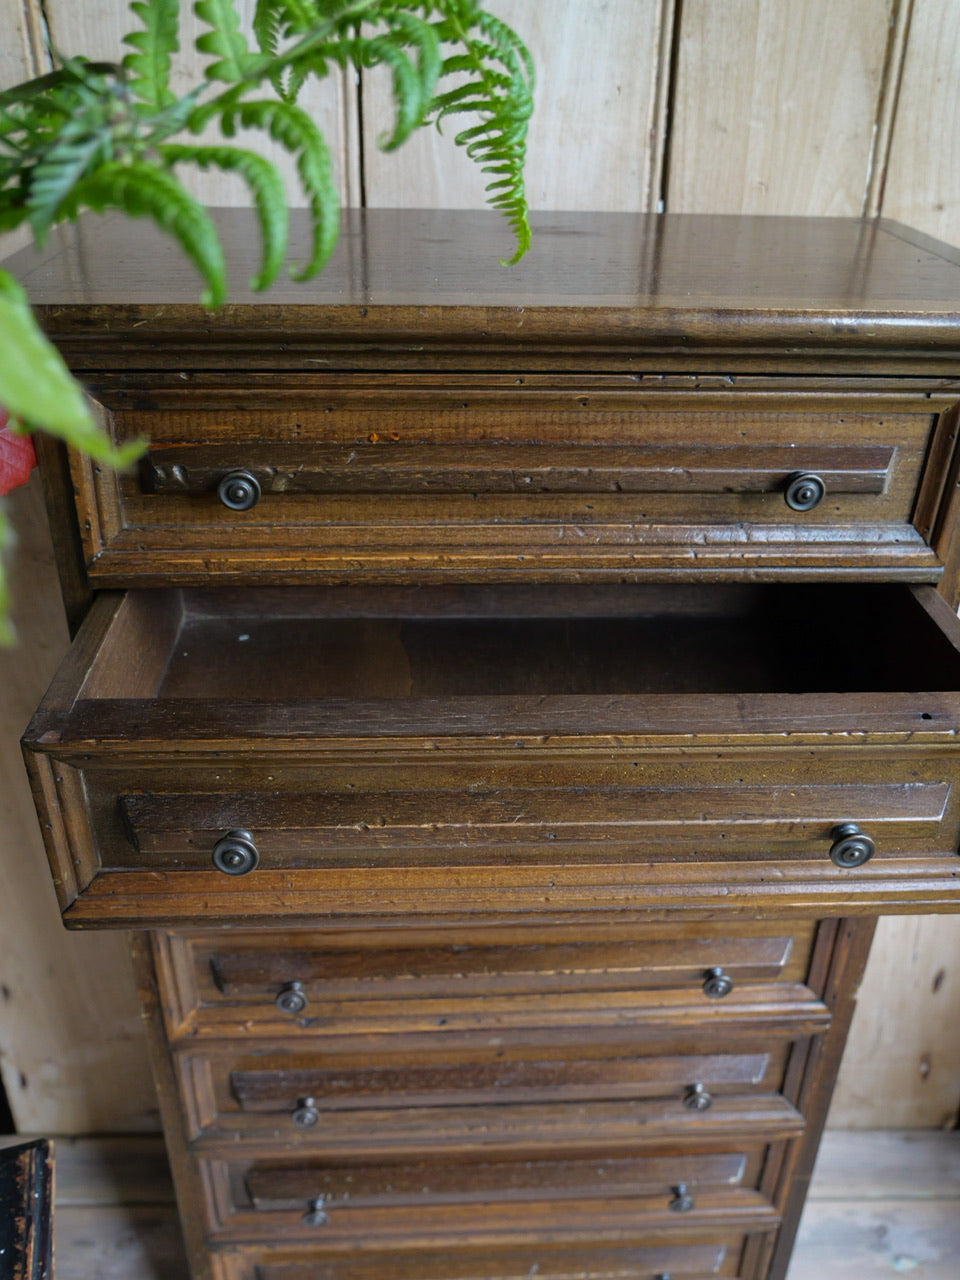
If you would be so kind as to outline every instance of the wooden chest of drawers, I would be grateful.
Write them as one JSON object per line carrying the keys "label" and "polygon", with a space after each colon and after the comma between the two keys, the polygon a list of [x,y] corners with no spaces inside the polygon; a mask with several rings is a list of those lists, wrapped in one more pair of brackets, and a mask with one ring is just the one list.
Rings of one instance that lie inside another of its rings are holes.
{"label": "wooden chest of drawers", "polygon": [[[147,433],[151,446],[138,471],[120,477],[42,449],[68,599],[84,625],[24,743],[67,924],[133,927],[160,1093],[194,1280],[630,1280],[783,1277],[877,913],[955,909],[960,901],[960,628],[956,619],[960,265],[948,250],[894,225],[822,220],[551,215],[542,219],[531,258],[514,273],[500,269],[487,217],[369,213],[348,217],[339,256],[317,288],[203,313],[173,252],[119,223],[92,223],[13,263],[118,439]],[[236,213],[225,218],[240,271],[250,226]]]}

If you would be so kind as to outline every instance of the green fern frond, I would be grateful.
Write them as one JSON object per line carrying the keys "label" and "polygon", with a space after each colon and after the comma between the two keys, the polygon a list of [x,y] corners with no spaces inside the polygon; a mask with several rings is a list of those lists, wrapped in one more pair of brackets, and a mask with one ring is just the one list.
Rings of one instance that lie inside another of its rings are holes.
{"label": "green fern frond", "polygon": [[52,145],[34,165],[30,172],[26,205],[29,220],[38,244],[43,244],[64,203],[109,137],[106,129],[93,133],[87,132],[85,122],[79,121],[66,124]]}
{"label": "green fern frond", "polygon": [[224,116],[222,122],[224,132],[231,136],[238,121],[242,127],[264,129],[294,157],[301,184],[308,199],[313,224],[312,253],[309,262],[292,278],[302,281],[313,277],[326,263],[335,247],[339,232],[339,194],[333,179],[331,159],[324,137],[309,115],[295,104],[282,101],[262,100],[240,104]]}
{"label": "green fern frond", "polygon": [[175,103],[175,96],[169,88],[171,56],[179,50],[178,35],[180,0],[133,0],[129,9],[143,22],[144,30],[128,33],[122,40],[135,51],[124,55],[123,64],[132,74],[130,88],[146,106],[159,110]]}
{"label": "green fern frond", "polygon": [[263,248],[261,270],[249,283],[254,291],[265,290],[276,279],[285,257],[288,240],[289,216],[284,185],[281,175],[270,161],[253,152],[232,146],[209,146],[168,144],[159,148],[160,156],[171,165],[186,162],[194,163],[204,169],[213,166],[225,171],[237,172],[247,184],[253,197],[258,217]]}
{"label": "green fern frond", "polygon": [[376,37],[358,43],[360,65],[367,67],[386,65],[391,71],[394,114],[394,126],[391,134],[378,140],[378,145],[387,152],[400,146],[423,121],[429,102],[423,100],[419,78],[412,62],[402,48],[386,37]]}
{"label": "green fern frond", "polygon": [[535,88],[536,78],[535,64],[529,50],[514,30],[499,18],[485,10],[479,10],[477,16],[480,31],[495,45],[503,61],[516,75],[517,80],[525,83],[528,94],[532,94]]}
{"label": "green fern frond", "polygon": [[278,54],[282,25],[282,11],[273,0],[257,0],[252,26],[260,51],[273,57]]}
{"label": "green fern frond", "polygon": [[[430,110],[442,66],[439,40],[435,26],[413,14],[398,12],[389,17],[391,35],[373,38],[367,45],[367,56],[389,64],[393,75],[393,94],[395,121],[392,134],[379,144],[385,150],[397,149],[423,121]],[[415,71],[402,46],[407,46],[415,50],[417,59]]]}
{"label": "green fern frond", "polygon": [[109,208],[119,209],[132,217],[150,216],[159,227],[173,235],[199,270],[208,287],[202,298],[205,306],[221,305],[225,297],[225,266],[222,248],[214,225],[204,207],[186,192],[172,175],[143,160],[125,164],[114,161],[103,165],[76,186],[70,200],[73,213],[84,205],[100,213]]}
{"label": "green fern frond", "polygon": [[246,39],[240,30],[240,21],[233,0],[196,0],[194,8],[197,17],[212,30],[196,38],[195,45],[199,52],[209,54],[218,59],[205,67],[206,78],[234,84],[257,74],[267,61],[262,55],[250,53]]}
{"label": "green fern frond", "polygon": [[12,418],[32,428],[40,426],[93,457],[114,466],[126,466],[143,451],[143,445],[134,441],[117,449],[97,425],[82,390],[70,374],[60,354],[42,332],[30,308],[22,286],[6,272],[0,270],[0,344],[5,358],[0,364],[0,401]]}

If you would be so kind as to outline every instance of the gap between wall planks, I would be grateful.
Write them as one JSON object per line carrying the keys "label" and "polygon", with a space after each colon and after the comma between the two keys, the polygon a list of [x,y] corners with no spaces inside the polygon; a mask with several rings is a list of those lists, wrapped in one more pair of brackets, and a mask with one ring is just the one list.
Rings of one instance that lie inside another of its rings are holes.
{"label": "gap between wall planks", "polygon": [[[960,52],[960,5],[934,0],[810,0],[786,8],[780,0],[745,0],[723,5],[701,0],[535,0],[491,0],[491,7],[524,34],[535,54],[541,86],[531,136],[529,193],[536,208],[654,209],[662,192],[670,209],[830,215],[881,211],[960,245],[960,128],[952,93]],[[123,942],[114,935],[67,936],[58,922],[17,754],[0,775],[0,871],[6,928],[0,936],[0,982],[18,972],[15,998],[0,1004],[0,1042],[19,1127],[62,1132],[128,1128],[153,1105],[137,1030],[130,1021]],[[832,1124],[938,1126],[957,1108],[960,1049],[954,1030],[960,965],[960,919],[925,917],[881,921],[831,1116]],[[319,91],[317,117],[343,158],[339,178],[345,202],[375,205],[478,206],[484,179],[446,137],[427,130],[397,154],[382,155],[374,143],[390,121],[388,84],[382,76],[365,73],[360,104],[351,77],[331,78]],[[123,0],[45,0],[54,40],[62,49],[118,57],[118,37],[129,24]],[[0,0],[1,29],[13,35],[0,50],[0,84],[43,71],[40,0]],[[49,625],[34,573],[48,553],[37,508],[21,529],[20,572],[31,585],[31,609],[21,623],[26,650],[49,644]],[[0,707],[0,735],[12,748],[45,678],[13,669],[22,705]],[[235,179],[210,174],[187,179],[202,198],[223,203],[248,203]],[[60,1061],[71,1064],[70,1081],[43,1082]],[[18,1093],[15,1079],[22,1068],[31,1085]],[[42,991],[31,979],[53,967]],[[359,106],[366,130],[360,149]],[[254,0],[240,0],[248,18]],[[61,1008],[71,1020],[56,1026]]]}

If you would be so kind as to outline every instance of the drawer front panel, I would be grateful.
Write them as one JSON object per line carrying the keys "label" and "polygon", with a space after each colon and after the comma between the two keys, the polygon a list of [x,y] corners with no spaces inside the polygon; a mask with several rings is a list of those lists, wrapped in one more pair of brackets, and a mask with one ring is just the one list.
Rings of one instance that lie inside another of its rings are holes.
{"label": "drawer front panel", "polygon": [[[91,576],[106,586],[174,582],[379,579],[476,581],[505,574],[519,579],[645,577],[659,573],[739,575],[807,566],[819,576],[858,567],[885,576],[935,577],[939,562],[912,521],[928,445],[937,420],[928,412],[871,414],[853,397],[849,409],[800,412],[754,408],[748,396],[734,409],[730,395],[678,411],[632,393],[627,379],[578,388],[575,378],[550,386],[492,377],[445,388],[408,378],[389,390],[340,379],[307,393],[269,385],[177,394],[175,388],[143,392],[158,405],[150,411],[118,405],[108,416],[119,439],[146,435],[152,444],[139,472],[117,479],[78,459],[74,468]],[[794,476],[817,475],[826,495],[813,507],[787,499]],[[231,509],[217,494],[238,473],[256,501],[247,509]]]}
{"label": "drawer front panel", "polygon": [[[75,918],[120,924],[354,915],[576,909],[586,893],[591,907],[789,904],[791,893],[850,910],[853,897],[876,909],[911,876],[912,892],[942,900],[955,894],[960,825],[960,694],[960,627],[953,611],[928,588],[863,587],[846,613],[841,588],[734,588],[636,588],[585,604],[608,612],[570,617],[570,594],[532,593],[530,618],[491,621],[484,590],[461,599],[435,592],[433,620],[384,619],[394,597],[327,602],[323,592],[295,593],[290,617],[265,617],[283,591],[248,605],[175,592],[103,600],[89,626],[101,642],[79,641],[71,670],[30,726],[28,755],[65,904],[83,894]],[[342,608],[382,610],[373,618],[340,617]],[[860,692],[833,693],[860,673]],[[451,624],[446,609],[469,614]]]}
{"label": "drawer front panel", "polygon": [[685,990],[699,1000],[708,971],[720,966],[732,983],[801,982],[806,976],[814,928],[813,923],[774,925],[653,926],[638,922],[547,926],[528,921],[519,926],[472,926],[465,921],[454,929],[382,928],[370,932],[355,931],[212,935],[177,942],[192,973],[183,988],[183,1007],[216,1024],[221,1018],[254,1017],[258,1033],[284,1034],[291,1024],[301,1027],[329,1013],[329,1002],[372,999],[406,1001],[439,997],[513,995],[670,988]]}
{"label": "drawer front panel", "polygon": [[207,1161],[202,1172],[214,1209],[211,1232],[219,1238],[335,1240],[370,1227],[373,1232],[393,1233],[399,1239],[430,1229],[456,1233],[487,1232],[498,1218],[516,1228],[523,1205],[531,1211],[526,1230],[556,1214],[579,1215],[583,1205],[613,1204],[616,1211],[631,1205],[639,1221],[673,1214],[664,1221],[698,1225],[706,1215],[770,1211],[756,1191],[768,1152],[765,1143],[746,1143],[705,1150],[642,1153],[497,1162],[441,1162],[337,1166],[329,1163],[265,1159],[251,1163]]}
{"label": "drawer front panel", "polygon": [[498,1245],[511,1241],[527,1243],[565,1239],[575,1241],[589,1234],[613,1241],[627,1233],[668,1232],[683,1218],[682,1230],[771,1229],[780,1223],[775,1210],[760,1193],[744,1190],[710,1191],[697,1195],[690,1211],[681,1215],[670,1207],[675,1195],[546,1200],[521,1198],[460,1206],[419,1204],[414,1213],[411,1206],[357,1208],[349,1202],[327,1213],[321,1208],[317,1215],[328,1220],[316,1229],[297,1215],[276,1215],[278,1222],[264,1221],[252,1215],[223,1232],[221,1237],[252,1242],[269,1236],[281,1221],[290,1238],[312,1239],[322,1235],[324,1245],[340,1249],[385,1247],[413,1240],[427,1249],[458,1241],[467,1246]]}
{"label": "drawer front panel", "polygon": [[[796,1133],[803,1122],[780,1095],[789,1048],[784,1029],[751,1051],[723,1043],[713,1052],[645,1054],[635,1035],[630,1047],[593,1046],[596,1030],[583,1025],[549,1055],[535,1044],[517,1047],[506,1037],[489,1033],[477,1036],[472,1051],[441,1037],[430,1051],[412,1052],[405,1043],[371,1042],[366,1057],[355,1049],[339,1054],[270,1049],[257,1053],[180,1051],[176,1062],[192,1138],[258,1144],[280,1142],[348,1153],[404,1151],[513,1149],[528,1143],[539,1149],[600,1142],[616,1147],[644,1135],[729,1133],[738,1126],[756,1133]],[[583,1058],[584,1044],[593,1047],[595,1057]]]}

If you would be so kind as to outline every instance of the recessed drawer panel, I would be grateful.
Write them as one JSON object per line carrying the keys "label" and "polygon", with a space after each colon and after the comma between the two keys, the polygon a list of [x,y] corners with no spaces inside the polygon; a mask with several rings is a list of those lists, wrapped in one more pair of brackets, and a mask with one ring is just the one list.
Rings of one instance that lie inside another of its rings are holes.
{"label": "recessed drawer panel", "polygon": [[466,1248],[455,1252],[432,1249],[393,1250],[387,1255],[364,1250],[349,1257],[303,1248],[276,1246],[270,1250],[218,1251],[217,1258],[225,1280],[504,1280],[622,1280],[660,1280],[665,1273],[680,1280],[706,1280],[710,1277],[736,1277],[747,1274],[739,1267],[747,1239],[759,1239],[731,1233],[674,1230],[667,1239],[661,1232],[642,1236],[630,1231],[617,1244],[590,1240],[524,1247]]}
{"label": "recessed drawer panel", "polygon": [[376,913],[570,909],[588,885],[592,907],[769,905],[795,894],[833,910],[879,909],[886,894],[900,894],[906,858],[917,902],[943,903],[956,894],[960,835],[960,624],[930,588],[816,586],[678,587],[397,592],[136,593],[102,600],[27,735],[28,754],[64,901],[77,923],[152,923]]}
{"label": "recessed drawer panel", "polygon": [[821,576],[858,570],[887,577],[933,578],[941,565],[929,542],[935,493],[918,502],[923,469],[938,422],[921,397],[914,412],[870,412],[856,394],[821,404],[808,392],[805,408],[770,407],[770,395],[686,388],[682,398],[629,377],[488,376],[395,376],[390,384],[337,375],[238,380],[207,375],[108,393],[104,417],[119,439],[147,436],[151,446],[138,471],[118,477],[77,458],[74,473],[91,578],[102,585],[233,582],[564,580],[643,579],[669,572],[693,578],[775,574],[784,569]]}

